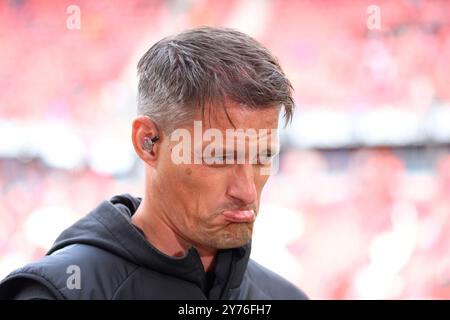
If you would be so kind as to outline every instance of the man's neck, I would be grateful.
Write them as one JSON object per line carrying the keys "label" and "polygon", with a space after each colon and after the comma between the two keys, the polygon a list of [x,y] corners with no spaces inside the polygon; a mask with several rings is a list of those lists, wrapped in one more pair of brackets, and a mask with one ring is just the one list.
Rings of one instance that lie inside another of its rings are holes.
{"label": "man's neck", "polygon": [[[172,228],[157,214],[151,211],[153,210],[147,206],[147,202],[143,198],[142,201],[132,218],[132,223],[141,229],[144,233],[148,241],[156,248],[163,253],[169,256],[178,257],[185,255],[186,251],[193,245],[176,234]],[[205,271],[212,271],[214,267],[214,258],[218,250],[196,246],[196,249],[199,255]]]}

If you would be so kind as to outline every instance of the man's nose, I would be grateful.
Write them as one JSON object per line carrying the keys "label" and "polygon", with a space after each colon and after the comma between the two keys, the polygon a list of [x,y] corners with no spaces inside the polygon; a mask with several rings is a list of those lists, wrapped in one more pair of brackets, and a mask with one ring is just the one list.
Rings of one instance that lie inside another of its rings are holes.
{"label": "man's nose", "polygon": [[232,181],[228,189],[228,195],[236,200],[239,200],[244,205],[250,205],[255,203],[257,199],[257,192],[255,184],[255,177],[254,166],[251,164],[235,164],[234,176]]}

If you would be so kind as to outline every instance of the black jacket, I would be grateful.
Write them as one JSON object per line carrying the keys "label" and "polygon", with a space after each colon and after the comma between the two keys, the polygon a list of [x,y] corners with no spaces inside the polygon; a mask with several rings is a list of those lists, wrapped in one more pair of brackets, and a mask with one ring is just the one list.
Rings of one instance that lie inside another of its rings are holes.
{"label": "black jacket", "polygon": [[205,271],[195,248],[190,248],[184,257],[176,258],[165,255],[152,246],[145,238],[143,233],[131,223],[131,217],[139,205],[141,199],[122,194],[102,203],[88,215],[63,232],[45,257],[11,273],[0,284],[0,299],[307,299],[302,292],[286,280],[250,259],[250,244],[236,249],[219,250],[215,262],[214,272],[210,278]]}

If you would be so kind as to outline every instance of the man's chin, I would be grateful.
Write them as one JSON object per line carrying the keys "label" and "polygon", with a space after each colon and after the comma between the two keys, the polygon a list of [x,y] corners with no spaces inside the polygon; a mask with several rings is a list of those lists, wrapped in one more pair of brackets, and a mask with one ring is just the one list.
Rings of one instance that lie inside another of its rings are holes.
{"label": "man's chin", "polygon": [[236,223],[232,223],[222,230],[218,238],[215,238],[216,242],[214,246],[218,249],[229,249],[234,248],[241,247],[247,244],[252,239],[253,224],[249,224],[245,223],[244,224]]}

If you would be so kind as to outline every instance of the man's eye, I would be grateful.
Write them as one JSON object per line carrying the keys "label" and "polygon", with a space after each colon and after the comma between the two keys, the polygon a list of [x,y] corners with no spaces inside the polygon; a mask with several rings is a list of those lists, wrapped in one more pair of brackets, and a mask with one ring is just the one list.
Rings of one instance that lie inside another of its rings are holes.
{"label": "man's eye", "polygon": [[264,159],[265,158],[272,158],[273,156],[274,155],[270,152],[263,152],[265,153],[261,153],[260,156],[260,157]]}
{"label": "man's eye", "polygon": [[228,154],[224,154],[226,155],[221,155],[215,156],[215,158],[216,160],[224,163],[228,161],[229,163],[232,160],[234,160],[234,155]]}
{"label": "man's eye", "polygon": [[[205,158],[205,160],[206,164],[211,165],[224,165],[228,162],[230,163],[230,159],[234,158],[233,157],[233,155],[229,155],[223,154],[225,155],[215,155],[211,157]],[[228,161],[227,160],[228,158]]]}
{"label": "man's eye", "polygon": [[274,155],[270,152],[265,152],[258,155],[257,163],[260,165],[267,165],[271,163]]}

